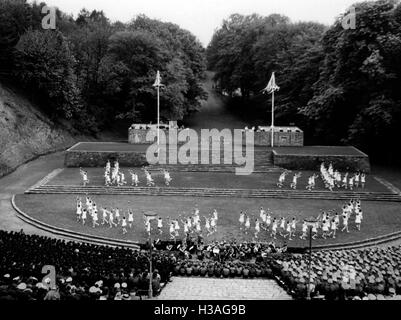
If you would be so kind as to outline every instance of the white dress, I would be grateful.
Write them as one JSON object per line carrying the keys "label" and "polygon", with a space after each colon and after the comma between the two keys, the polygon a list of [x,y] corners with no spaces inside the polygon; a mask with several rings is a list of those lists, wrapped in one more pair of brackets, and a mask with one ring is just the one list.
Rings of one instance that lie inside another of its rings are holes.
{"label": "white dress", "polygon": [[211,219],[211,227],[214,227],[212,228],[216,227],[216,220],[215,219]]}

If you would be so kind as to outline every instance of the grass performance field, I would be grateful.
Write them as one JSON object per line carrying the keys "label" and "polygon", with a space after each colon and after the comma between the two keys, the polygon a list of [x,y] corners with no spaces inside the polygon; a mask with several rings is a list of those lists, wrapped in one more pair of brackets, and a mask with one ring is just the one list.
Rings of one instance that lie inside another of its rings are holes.
{"label": "grass performance field", "polygon": [[102,152],[146,152],[150,145],[132,144],[122,142],[79,142],[67,151],[79,151]]}
{"label": "grass performance field", "polygon": [[[272,199],[222,198],[168,197],[129,196],[122,195],[116,196],[105,195],[92,197],[99,207],[115,208],[119,207],[122,212],[132,209],[135,215],[135,223],[133,228],[123,237],[121,227],[111,229],[105,226],[93,229],[90,223],[84,226],[76,222],[75,209],[76,195],[31,195],[25,194],[16,196],[16,204],[20,209],[36,219],[51,225],[73,231],[115,239],[122,239],[137,242],[146,242],[147,236],[143,221],[143,212],[152,211],[156,213],[164,219],[164,233],[160,236],[156,234],[154,236],[164,240],[168,240],[168,232],[167,217],[176,218],[190,216],[196,204],[200,210],[201,216],[210,216],[214,208],[219,211],[218,232],[204,240],[208,241],[226,239],[226,240],[249,241],[253,240],[253,234],[245,234],[239,230],[239,214],[241,210],[246,211],[252,218],[252,228],[254,225],[254,219],[258,217],[260,206],[271,209],[274,217],[284,217],[290,219],[294,216],[299,220],[313,216],[317,216],[321,210],[340,210],[343,203],[339,201],[320,200],[316,201]],[[364,218],[361,231],[356,231],[353,220],[350,225],[350,233],[339,233],[336,239],[330,239],[324,240],[320,238],[313,242],[317,245],[348,243],[391,233],[400,230],[401,226],[400,206],[396,203],[383,203],[366,201],[362,203]],[[308,244],[299,238],[299,233],[296,239],[287,244],[293,247],[304,247]],[[270,241],[271,239],[267,232],[261,232],[258,241]],[[278,236],[278,243],[286,240]],[[100,209],[99,218],[102,214]]]}
{"label": "grass performance field", "polygon": [[[208,237],[204,234],[206,241],[221,240],[254,241],[254,226],[261,206],[272,211],[274,217],[290,219],[294,217],[299,221],[297,236],[288,244],[292,247],[306,247],[308,242],[299,239],[302,220],[313,216],[317,217],[322,210],[340,211],[344,204],[343,200],[307,199],[277,199],[237,197],[203,197],[175,195],[171,196],[160,196],[109,194],[92,196],[99,209],[99,220],[102,215],[101,207],[119,208],[123,214],[132,209],[136,217],[134,225],[127,235],[123,235],[121,227],[111,229],[107,226],[92,227],[90,218],[85,226],[77,222],[75,213],[76,195],[68,194],[45,194],[25,194],[16,196],[16,206],[31,217],[52,226],[86,234],[99,236],[111,239],[121,239],[143,244],[147,239],[142,213],[150,211],[157,213],[164,221],[163,235],[154,234],[154,237],[163,240],[169,240],[168,224],[169,218],[182,219],[191,215],[196,205],[200,209],[203,228],[205,224],[204,216],[210,216],[215,208],[219,213],[218,232]],[[350,233],[338,233],[336,239],[323,239],[319,237],[314,243],[320,245],[342,244],[369,239],[399,231],[401,227],[400,205],[396,202],[388,202],[362,201],[364,218],[361,231],[356,231],[354,221],[350,222]],[[255,173],[248,176],[237,176],[233,173],[225,172],[191,172],[175,171],[170,173],[172,178],[171,188],[261,189],[270,190],[278,190],[277,183],[280,172]],[[65,168],[56,172],[43,181],[45,186],[82,186],[79,168]],[[393,193],[385,183],[379,181],[372,175],[368,175],[365,189],[359,188],[353,190],[375,193]],[[89,186],[104,186],[104,168],[86,168],[90,181]],[[239,229],[239,215],[240,211],[246,211],[252,218],[252,232],[246,234]],[[298,183],[298,190],[305,190],[308,177],[317,172],[303,171]],[[163,174],[159,171],[151,171],[157,187],[165,187]],[[145,173],[139,168],[131,168],[139,174],[140,187],[146,186]],[[271,241],[270,232],[262,231],[259,236],[258,241]],[[295,172],[291,172],[288,176],[283,190],[289,190],[292,176]],[[317,181],[316,191],[326,190],[320,178]],[[129,168],[120,168],[126,175],[126,180],[130,184]],[[277,242],[283,243],[288,240],[278,236]],[[86,148],[85,144],[80,144],[81,148]],[[345,189],[335,189],[334,193]],[[179,237],[183,237],[182,229]],[[131,145],[121,144],[127,147]]]}
{"label": "grass performance field", "polygon": [[[171,176],[173,180],[170,187],[207,188],[244,189],[259,189],[278,190],[277,184],[280,173],[276,172],[266,173],[257,173],[247,176],[238,176],[232,173],[218,172],[172,172]],[[45,184],[59,186],[64,185],[75,186],[82,185],[79,169],[75,168],[66,168]],[[388,188],[378,181],[372,176],[367,176],[367,180],[365,189],[355,187],[354,191],[379,192],[390,192]],[[90,181],[89,185],[100,186],[104,186],[104,169],[100,168],[86,168]],[[298,181],[298,189],[305,190],[309,176],[317,172],[303,171],[301,177]],[[153,171],[152,176],[157,186],[165,186],[163,173],[158,171]],[[140,186],[146,186],[146,178],[144,172],[136,167],[132,169],[139,174]],[[326,190],[321,179],[317,179],[316,190]],[[292,174],[289,174],[283,190],[290,189],[290,185],[292,178]],[[129,168],[121,168],[126,175],[126,181],[130,184]],[[345,191],[341,188],[333,191]]]}

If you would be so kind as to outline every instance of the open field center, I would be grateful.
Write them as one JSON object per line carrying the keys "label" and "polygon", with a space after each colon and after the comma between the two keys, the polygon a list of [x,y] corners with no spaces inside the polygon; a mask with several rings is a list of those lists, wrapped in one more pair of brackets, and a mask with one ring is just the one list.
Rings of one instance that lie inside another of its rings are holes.
{"label": "open field center", "polygon": [[[84,226],[76,222],[75,208],[76,204],[76,195],[17,195],[16,200],[17,206],[34,218],[51,225],[69,230],[116,239],[123,239],[138,242],[144,242],[147,238],[143,217],[144,212],[153,211],[164,219],[164,226],[163,235],[159,236],[156,231],[154,236],[164,240],[169,240],[167,217],[174,219],[190,216],[197,204],[204,224],[204,216],[210,217],[214,208],[219,212],[218,232],[205,240],[209,241],[227,239],[225,240],[254,241],[253,233],[247,235],[239,230],[239,211],[246,211],[252,218],[252,231],[254,224],[254,219],[258,218],[260,207],[268,208],[273,212],[272,217],[284,217],[288,219],[295,217],[300,220],[313,216],[317,217],[322,210],[335,210],[340,211],[343,203],[339,201],[320,200],[316,201],[268,199],[224,198],[166,197],[130,196],[121,195],[117,197],[105,195],[92,197],[99,207],[99,219],[101,219],[101,207],[114,208],[118,207],[125,214],[129,208],[133,210],[135,217],[134,227],[123,237],[121,227],[111,229],[107,226],[92,228],[90,221]],[[343,233],[339,232],[337,238],[324,240],[320,238],[313,242],[318,245],[337,243],[346,243],[379,236],[397,231],[401,226],[401,216],[399,212],[399,203],[381,203],[368,201],[370,202],[362,202],[364,217],[361,232],[355,230],[353,221],[350,222],[350,233]],[[288,245],[302,247],[307,245],[306,241],[299,240],[300,232],[299,228],[297,238]],[[258,241],[271,241],[272,239],[268,233],[261,231]],[[278,236],[277,241],[282,243],[286,240]],[[180,236],[183,237],[182,230]]]}

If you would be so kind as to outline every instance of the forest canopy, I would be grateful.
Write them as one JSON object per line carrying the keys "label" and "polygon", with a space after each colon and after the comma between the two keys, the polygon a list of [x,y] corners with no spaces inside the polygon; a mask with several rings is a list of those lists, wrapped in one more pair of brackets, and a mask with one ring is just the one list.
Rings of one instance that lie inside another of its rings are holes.
{"label": "forest canopy", "polygon": [[161,71],[163,83],[161,98],[161,120],[181,120],[187,115],[200,109],[201,100],[208,98],[202,87],[206,69],[205,49],[194,35],[174,24],[151,19],[143,15],[137,15],[129,23],[111,22],[102,11],[88,11],[83,8],[76,18],[57,10],[56,30],[43,30],[42,25],[44,3],[29,3],[25,0],[0,0],[0,71],[3,79],[12,79],[22,86],[50,117],[66,119],[82,130],[94,132],[107,127],[118,118],[138,122],[150,122],[156,119],[156,90],[151,86],[154,82],[157,70]]}
{"label": "forest canopy", "polygon": [[0,0],[0,78],[16,82],[52,119],[65,119],[80,131],[92,133],[109,127],[118,120],[141,122],[156,121],[156,91],[152,86],[158,69],[161,73],[164,86],[161,96],[161,120],[182,120],[200,109],[202,100],[208,98],[203,86],[206,69],[214,71],[217,90],[231,97],[230,106],[247,120],[256,124],[270,124],[270,97],[261,93],[274,71],[280,90],[276,97],[276,123],[284,125],[295,124],[304,130],[307,144],[354,145],[376,158],[401,163],[401,152],[393,145],[401,136],[401,14],[401,3],[397,0],[385,0],[362,2],[353,5],[356,15],[355,28],[344,28],[343,21],[349,14],[349,10],[340,14],[333,25],[327,26],[313,22],[293,22],[285,15],[273,14],[266,17],[257,14],[247,15],[234,14],[227,18],[215,32],[206,50],[194,35],[175,24],[152,19],[138,14],[128,23],[111,22],[102,11],[88,11],[83,8],[76,18],[57,10],[56,30],[45,30],[41,27],[43,3],[29,3],[25,0]]}
{"label": "forest canopy", "polygon": [[269,97],[262,94],[261,90],[265,87],[273,71],[276,71],[276,80],[281,89],[276,96],[277,120],[279,124],[287,125],[293,123],[304,129],[307,141],[315,143],[340,145],[344,144],[355,145],[375,157],[400,163],[399,152],[395,144],[401,133],[401,6],[398,0],[381,0],[358,3],[354,5],[356,15],[355,28],[343,28],[344,18],[349,14],[349,10],[340,15],[332,26],[328,27],[312,22],[292,23],[288,17],[276,14],[265,17],[257,15],[244,16],[236,14],[229,17],[215,33],[211,42],[207,49],[208,67],[216,72],[215,77],[219,90],[231,96],[240,96],[233,99],[233,104],[240,110],[245,110],[266,123],[269,110]]}

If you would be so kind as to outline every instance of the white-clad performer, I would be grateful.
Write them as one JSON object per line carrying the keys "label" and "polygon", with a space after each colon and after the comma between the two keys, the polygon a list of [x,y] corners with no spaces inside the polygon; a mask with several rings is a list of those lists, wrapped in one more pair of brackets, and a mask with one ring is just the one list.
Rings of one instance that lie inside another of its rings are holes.
{"label": "white-clad performer", "polygon": [[132,229],[134,221],[134,213],[131,211],[129,211],[128,214],[128,225],[130,229]]}
{"label": "white-clad performer", "polygon": [[108,224],[109,224],[108,217],[108,213],[107,208],[103,207],[105,208],[102,208],[102,220],[101,225]]}
{"label": "white-clad performer", "polygon": [[159,217],[157,223],[158,230],[161,235],[163,232],[162,230],[163,226],[163,221],[161,217]]}
{"label": "white-clad performer", "polygon": [[112,211],[114,210],[110,210],[109,213],[109,226],[110,228],[114,227],[112,226],[117,227],[118,224],[114,222],[114,216]]}
{"label": "white-clad performer", "polygon": [[87,217],[87,209],[83,209],[81,218],[83,226],[84,225],[85,225]]}
{"label": "white-clad performer", "polygon": [[121,223],[123,235],[127,234],[127,228],[126,230],[127,226],[127,221],[125,215],[122,220],[122,225]]}
{"label": "white-clad performer", "polygon": [[77,221],[78,223],[81,219],[82,211],[82,203],[80,199],[78,197],[77,202],[76,213]]}
{"label": "white-clad performer", "polygon": [[166,170],[163,171],[164,175],[164,178],[166,186],[169,186],[172,181],[172,179],[170,173]]}

